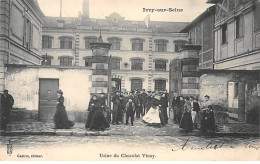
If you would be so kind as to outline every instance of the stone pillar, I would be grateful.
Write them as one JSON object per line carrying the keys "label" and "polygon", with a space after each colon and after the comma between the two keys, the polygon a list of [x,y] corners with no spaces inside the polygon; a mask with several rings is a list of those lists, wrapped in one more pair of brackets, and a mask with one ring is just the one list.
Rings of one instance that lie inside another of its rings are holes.
{"label": "stone pillar", "polygon": [[197,45],[188,44],[184,46],[183,45],[180,56],[180,61],[181,79],[182,79],[181,84],[181,94],[185,96],[191,96],[198,97],[199,93],[199,68],[199,51],[201,50],[201,46]]}
{"label": "stone pillar", "polygon": [[98,94],[103,93],[107,94],[109,91],[109,80],[111,77],[111,70],[110,65],[109,63],[110,59],[109,55],[108,55],[111,44],[102,42],[102,37],[100,36],[99,42],[90,44],[92,49],[92,74],[91,78],[92,82],[92,87],[88,90],[90,90],[90,94]]}
{"label": "stone pillar", "polygon": [[194,45],[188,44],[184,46],[183,46],[178,59],[175,59],[171,61],[170,66],[170,91],[171,93],[175,92],[179,95],[187,96],[191,96],[198,97],[199,93],[199,71],[198,73],[199,67],[199,51],[201,50],[201,46],[197,45]]}

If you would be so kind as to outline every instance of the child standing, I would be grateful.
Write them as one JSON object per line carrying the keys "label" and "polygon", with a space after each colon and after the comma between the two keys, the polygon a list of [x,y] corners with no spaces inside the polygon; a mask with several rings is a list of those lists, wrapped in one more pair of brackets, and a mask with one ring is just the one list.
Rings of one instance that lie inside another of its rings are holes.
{"label": "child standing", "polygon": [[130,96],[125,108],[126,112],[126,125],[128,125],[129,117],[131,118],[131,125],[133,126],[134,117],[135,111],[135,104],[133,102],[133,97]]}

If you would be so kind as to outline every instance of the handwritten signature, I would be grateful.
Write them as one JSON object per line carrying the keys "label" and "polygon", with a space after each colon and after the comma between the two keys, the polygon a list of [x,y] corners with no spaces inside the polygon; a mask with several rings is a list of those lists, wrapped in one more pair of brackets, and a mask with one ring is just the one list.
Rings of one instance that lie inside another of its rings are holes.
{"label": "handwritten signature", "polygon": [[[223,142],[217,143],[210,142],[207,144],[203,146],[191,146],[189,145],[190,141],[190,138],[188,138],[185,142],[185,143],[175,148],[170,149],[173,151],[177,151],[182,150],[182,151],[191,150],[215,150],[225,148],[230,148],[232,149],[237,148],[233,145],[229,145]],[[245,144],[244,148],[249,149],[260,150],[260,145],[252,144],[248,142],[248,143]]]}

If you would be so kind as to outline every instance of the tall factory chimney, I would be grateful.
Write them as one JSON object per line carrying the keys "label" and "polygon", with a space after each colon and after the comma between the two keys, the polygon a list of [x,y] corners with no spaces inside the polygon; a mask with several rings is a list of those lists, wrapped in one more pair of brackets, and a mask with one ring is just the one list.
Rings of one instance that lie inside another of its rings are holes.
{"label": "tall factory chimney", "polygon": [[83,0],[83,4],[82,13],[82,17],[87,18],[89,18],[89,0]]}

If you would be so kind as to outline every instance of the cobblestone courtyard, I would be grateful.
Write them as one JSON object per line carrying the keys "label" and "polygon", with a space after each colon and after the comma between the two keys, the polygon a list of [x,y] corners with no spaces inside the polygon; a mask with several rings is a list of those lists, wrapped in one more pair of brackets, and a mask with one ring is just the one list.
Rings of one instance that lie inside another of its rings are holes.
{"label": "cobblestone courtyard", "polygon": [[[110,129],[103,132],[98,132],[86,130],[84,128],[84,124],[76,124],[73,129],[63,130],[57,130],[53,129],[53,124],[29,124],[26,126],[21,124],[14,127],[17,130],[24,130],[24,126],[30,131],[35,130],[39,131],[44,130],[56,131],[56,134],[52,135],[43,134],[39,135],[24,135],[0,136],[0,151],[9,158],[16,160],[18,160],[18,155],[23,154],[30,154],[34,153],[43,154],[44,157],[49,158],[49,152],[55,152],[55,158],[83,160],[91,158],[103,160],[110,160],[109,158],[100,156],[109,154],[124,153],[136,154],[138,152],[150,152],[156,156],[158,156],[153,158],[164,160],[165,158],[183,160],[187,159],[180,155],[172,154],[175,156],[166,156],[176,152],[181,153],[187,153],[190,151],[194,151],[191,153],[198,153],[202,155],[202,151],[207,150],[212,151],[210,156],[205,156],[204,158],[209,158],[209,160],[213,160],[218,153],[223,154],[220,150],[224,149],[234,153],[241,147],[245,154],[249,151],[260,153],[260,137],[250,137],[210,136],[194,135],[199,131],[195,131],[191,133],[185,133],[180,130],[177,125],[170,123],[166,126],[162,127],[154,127],[145,125],[140,120],[136,120],[135,126],[115,125],[111,125]],[[8,142],[12,144],[13,152],[11,156],[6,155]],[[140,158],[142,157],[134,159],[138,160],[142,159],[146,160],[155,160],[151,158]],[[202,158],[201,155],[193,157],[194,160]],[[116,158],[119,160],[128,160],[131,158]],[[13,124],[8,127],[12,129]],[[68,155],[63,155],[69,152],[71,153]],[[73,131],[76,135],[71,135]],[[81,154],[83,152],[83,156],[77,154]]]}

